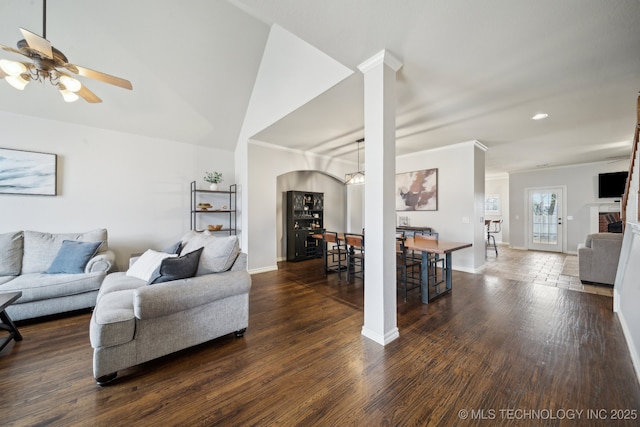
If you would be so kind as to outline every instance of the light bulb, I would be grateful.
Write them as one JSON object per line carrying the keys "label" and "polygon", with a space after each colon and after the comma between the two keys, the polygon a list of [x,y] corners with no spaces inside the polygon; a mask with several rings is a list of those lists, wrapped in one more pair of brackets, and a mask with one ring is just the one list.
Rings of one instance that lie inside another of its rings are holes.
{"label": "light bulb", "polygon": [[62,95],[65,102],[73,102],[79,99],[78,95],[66,89],[61,89],[60,92]]}
{"label": "light bulb", "polygon": [[65,89],[66,89],[72,92],[76,92],[80,90],[82,86],[80,82],[76,79],[65,75],[61,75],[59,81],[64,85]]}
{"label": "light bulb", "polygon": [[4,72],[10,76],[18,76],[27,71],[27,67],[23,64],[19,62],[12,61],[4,59],[0,59],[0,67]]}
{"label": "light bulb", "polygon": [[5,77],[5,79],[10,85],[19,90],[24,90],[24,89],[29,82],[29,79],[24,77],[24,75],[8,75],[10,76]]}

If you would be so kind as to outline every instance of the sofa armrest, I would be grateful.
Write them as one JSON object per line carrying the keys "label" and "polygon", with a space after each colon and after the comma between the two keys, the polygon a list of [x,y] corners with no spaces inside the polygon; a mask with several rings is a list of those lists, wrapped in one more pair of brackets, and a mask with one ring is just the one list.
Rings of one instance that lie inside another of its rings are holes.
{"label": "sofa armrest", "polygon": [[578,255],[579,273],[579,277],[584,280],[588,280],[591,276],[591,267],[593,262],[592,260],[593,252],[592,248],[587,246],[583,244],[579,244],[577,249]]}
{"label": "sofa armrest", "polygon": [[229,271],[221,273],[215,273],[179,280],[146,286],[136,289],[134,293],[134,313],[136,318],[143,319],[155,318],[175,313],[206,304],[232,296],[244,294],[248,294],[251,286],[251,277],[247,271]]}
{"label": "sofa armrest", "polygon": [[115,261],[116,257],[114,252],[110,249],[105,251],[98,254],[89,260],[85,268],[85,273],[103,272],[108,273],[114,271],[116,266]]}

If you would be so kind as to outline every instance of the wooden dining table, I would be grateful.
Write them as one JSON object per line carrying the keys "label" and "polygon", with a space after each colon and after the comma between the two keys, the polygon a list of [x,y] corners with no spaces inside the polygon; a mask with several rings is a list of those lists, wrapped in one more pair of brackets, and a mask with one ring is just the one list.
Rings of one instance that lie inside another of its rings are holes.
{"label": "wooden dining table", "polygon": [[[415,240],[411,237],[405,238],[405,248],[422,252],[421,266],[422,274],[421,283],[422,303],[427,304],[433,299],[452,291],[452,252],[465,248],[472,247],[471,243],[452,242],[440,240]],[[445,289],[432,295],[429,294],[428,269],[428,254],[445,254]]]}

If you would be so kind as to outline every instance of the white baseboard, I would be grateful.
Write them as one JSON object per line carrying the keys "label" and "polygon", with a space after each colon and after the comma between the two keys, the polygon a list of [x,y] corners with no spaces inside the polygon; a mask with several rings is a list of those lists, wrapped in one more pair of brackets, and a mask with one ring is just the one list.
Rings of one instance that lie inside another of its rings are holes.
{"label": "white baseboard", "polygon": [[636,347],[634,343],[626,321],[622,312],[618,311],[614,310],[622,327],[623,333],[627,344],[638,381],[640,381],[640,357],[636,351]]}
{"label": "white baseboard", "polygon": [[383,335],[380,334],[364,326],[362,328],[361,334],[366,337],[383,346],[393,341],[399,337],[399,332],[397,327],[392,330],[387,332]]}
{"label": "white baseboard", "polygon": [[274,266],[270,266],[253,269],[249,270],[249,274],[255,274],[267,272],[272,271],[277,271],[278,269],[277,265],[272,265]]}

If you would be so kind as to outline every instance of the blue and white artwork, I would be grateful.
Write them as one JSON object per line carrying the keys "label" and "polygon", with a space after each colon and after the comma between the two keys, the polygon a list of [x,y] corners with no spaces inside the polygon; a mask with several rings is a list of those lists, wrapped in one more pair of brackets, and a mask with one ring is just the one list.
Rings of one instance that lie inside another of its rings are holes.
{"label": "blue and white artwork", "polygon": [[57,156],[53,154],[7,149],[0,148],[0,193],[13,194],[42,195],[56,195],[56,172]]}

